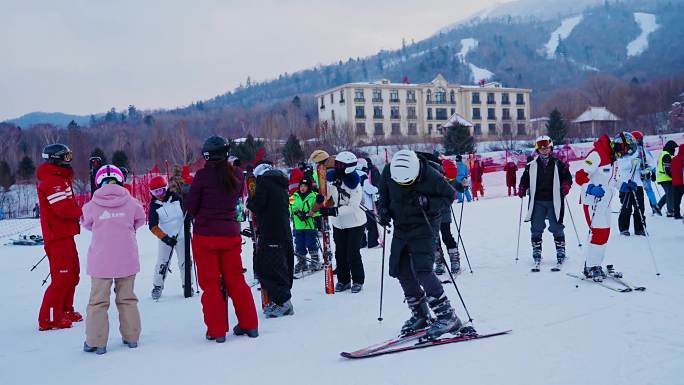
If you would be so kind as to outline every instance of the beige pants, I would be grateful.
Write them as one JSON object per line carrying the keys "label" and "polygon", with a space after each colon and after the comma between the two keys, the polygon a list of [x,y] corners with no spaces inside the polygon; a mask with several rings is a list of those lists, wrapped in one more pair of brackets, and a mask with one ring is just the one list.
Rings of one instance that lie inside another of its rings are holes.
{"label": "beige pants", "polygon": [[134,292],[135,275],[122,278],[101,278],[91,277],[91,290],[89,303],[87,307],[86,326],[86,343],[92,347],[103,347],[107,345],[109,330],[108,310],[110,302],[112,282],[115,286],[115,301],[119,315],[120,331],[123,339],[129,342],[138,342],[141,331],[141,323],[139,311],[137,306],[138,300]]}

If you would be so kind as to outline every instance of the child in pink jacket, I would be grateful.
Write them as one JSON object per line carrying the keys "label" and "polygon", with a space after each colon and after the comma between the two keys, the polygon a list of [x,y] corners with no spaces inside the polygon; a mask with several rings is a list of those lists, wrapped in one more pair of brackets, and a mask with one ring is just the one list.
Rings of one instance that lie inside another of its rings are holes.
{"label": "child in pink jacket", "polygon": [[120,329],[124,344],[131,348],[137,347],[141,329],[140,315],[137,306],[138,300],[134,293],[134,282],[136,273],[140,270],[138,250],[136,239],[136,230],[145,223],[145,213],[140,203],[130,195],[127,189],[123,187],[124,176],[120,169],[112,165],[105,165],[98,170],[95,177],[98,188],[91,201],[84,205],[81,221],[82,228],[92,231],[92,238],[87,257],[87,272],[91,277],[91,290],[86,319],[86,340],[84,344],[84,351],[105,354],[109,331],[108,312],[112,283],[115,287],[115,300],[119,315]]}

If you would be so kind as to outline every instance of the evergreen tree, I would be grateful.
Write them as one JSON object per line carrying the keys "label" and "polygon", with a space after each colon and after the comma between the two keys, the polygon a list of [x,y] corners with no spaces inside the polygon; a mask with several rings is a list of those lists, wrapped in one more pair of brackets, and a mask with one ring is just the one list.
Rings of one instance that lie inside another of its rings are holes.
{"label": "evergreen tree", "polygon": [[67,124],[67,129],[70,130],[74,130],[80,128],[80,126],[73,120],[72,119],[68,125]]}
{"label": "evergreen tree", "polygon": [[4,191],[8,191],[9,189],[16,181],[15,175],[13,174],[9,165],[6,161],[0,161],[0,186]]}
{"label": "evergreen tree", "polygon": [[471,134],[469,128],[460,124],[456,124],[448,129],[446,135],[444,136],[443,143],[447,155],[453,155],[469,153],[474,153],[474,139]]}
{"label": "evergreen tree", "polygon": [[297,108],[301,108],[301,100],[299,96],[294,96],[292,100],[292,105]]}
{"label": "evergreen tree", "polygon": [[105,154],[103,150],[101,148],[97,147],[91,152],[90,157],[97,157],[101,158],[103,164],[107,163],[107,159]]}
{"label": "evergreen tree", "polygon": [[547,129],[548,135],[552,140],[554,144],[558,145],[563,143],[565,138],[567,134],[567,128],[560,112],[556,108],[549,114],[549,120],[546,125]]}
{"label": "evergreen tree", "polygon": [[34,162],[30,157],[25,155],[21,160],[18,165],[17,174],[18,179],[23,181],[30,180],[34,177],[35,172],[36,168]]}
{"label": "evergreen tree", "polygon": [[239,158],[243,162],[251,162],[255,160],[257,151],[264,146],[263,142],[254,138],[251,134],[248,134],[244,142],[237,144],[231,141],[229,144],[229,153]]}
{"label": "evergreen tree", "polygon": [[112,164],[120,168],[122,167],[128,170],[130,170],[129,162],[128,157],[125,151],[121,150],[118,150],[113,153],[112,158]]}
{"label": "evergreen tree", "polygon": [[301,146],[299,139],[292,133],[288,138],[282,150],[282,154],[286,164],[290,167],[293,167],[298,162],[303,160],[305,155]]}

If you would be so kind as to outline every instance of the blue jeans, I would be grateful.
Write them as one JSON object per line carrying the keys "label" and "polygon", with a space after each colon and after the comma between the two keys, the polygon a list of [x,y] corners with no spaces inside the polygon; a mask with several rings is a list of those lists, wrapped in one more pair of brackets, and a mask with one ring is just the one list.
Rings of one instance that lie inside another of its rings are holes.
{"label": "blue jeans", "polygon": [[458,192],[457,193],[457,201],[460,202],[463,200],[463,196],[465,193],[465,196],[468,202],[470,202],[472,201],[472,197],[469,186],[464,189],[464,193]]}
{"label": "blue jeans", "polygon": [[318,254],[317,230],[294,230],[295,246],[295,254],[303,256],[307,254],[307,249],[310,254]]}

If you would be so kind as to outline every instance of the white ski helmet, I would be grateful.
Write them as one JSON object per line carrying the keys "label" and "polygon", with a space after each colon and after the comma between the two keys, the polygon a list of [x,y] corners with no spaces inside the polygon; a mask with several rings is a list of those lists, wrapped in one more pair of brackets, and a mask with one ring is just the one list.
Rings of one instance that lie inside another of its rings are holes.
{"label": "white ski helmet", "polygon": [[549,136],[545,135],[540,135],[535,141],[535,150],[539,151],[542,148],[550,147],[553,148],[553,142],[551,138]]}
{"label": "white ski helmet", "polygon": [[335,158],[335,169],[344,169],[345,174],[349,174],[353,173],[356,169],[357,161],[358,163],[358,158],[352,153],[348,151],[343,151],[338,154]]}
{"label": "white ski helmet", "polygon": [[414,151],[408,150],[401,150],[393,155],[390,165],[390,176],[397,184],[406,185],[413,183],[418,177],[420,169],[420,163],[417,155]]}

